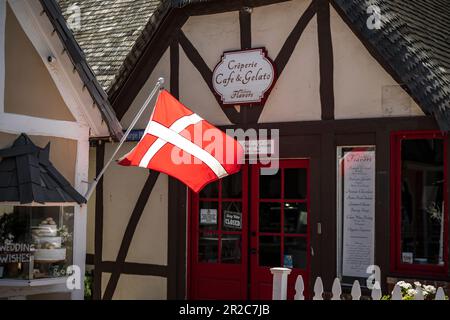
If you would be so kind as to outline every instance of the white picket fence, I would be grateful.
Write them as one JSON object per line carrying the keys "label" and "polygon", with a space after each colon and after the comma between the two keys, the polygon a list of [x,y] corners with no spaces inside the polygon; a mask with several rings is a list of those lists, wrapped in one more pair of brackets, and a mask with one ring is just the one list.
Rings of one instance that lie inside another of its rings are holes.
{"label": "white picket fence", "polygon": [[[282,268],[272,268],[271,271],[273,275],[273,294],[272,296],[273,300],[287,300],[287,285],[288,277],[291,271],[290,269]],[[304,282],[302,276],[298,276],[295,285],[295,292],[294,300],[305,300],[304,289],[305,291]],[[321,277],[317,277],[314,286],[314,295],[312,300],[323,300],[324,288]],[[336,278],[333,283],[331,292],[332,294],[331,300],[342,300],[342,289],[340,279]],[[354,281],[350,294],[353,300],[360,300],[362,295],[361,287],[358,281]],[[371,291],[371,296],[372,300],[381,300],[383,295],[379,284],[377,281]],[[391,294],[391,300],[402,300],[402,294],[401,287],[396,284]],[[435,296],[435,300],[446,300],[445,292],[442,287],[438,287]],[[425,298],[422,289],[418,287],[414,296],[414,300],[424,300]]]}

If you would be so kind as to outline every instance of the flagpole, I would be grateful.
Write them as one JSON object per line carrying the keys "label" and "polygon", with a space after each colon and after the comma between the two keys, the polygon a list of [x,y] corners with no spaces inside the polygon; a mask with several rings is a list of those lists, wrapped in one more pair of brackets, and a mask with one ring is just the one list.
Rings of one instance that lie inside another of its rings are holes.
{"label": "flagpole", "polygon": [[109,166],[117,154],[119,150],[127,138],[141,116],[150,103],[154,96],[158,91],[158,90],[163,88],[164,78],[160,77],[154,87],[154,88],[133,120],[123,136],[120,141],[116,149],[110,158],[101,171],[98,175],[89,186],[88,190],[85,197],[88,202],[99,181],[102,177]]}

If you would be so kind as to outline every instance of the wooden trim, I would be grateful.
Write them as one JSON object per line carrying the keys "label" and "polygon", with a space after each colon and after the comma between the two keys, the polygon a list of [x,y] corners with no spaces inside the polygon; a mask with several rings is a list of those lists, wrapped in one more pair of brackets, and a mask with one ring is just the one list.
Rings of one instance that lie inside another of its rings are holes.
{"label": "wooden trim", "polygon": [[[327,131],[331,131],[337,134],[372,133],[377,131],[378,127],[385,127],[389,130],[438,130],[438,126],[433,116],[419,116],[415,117],[400,117],[378,118],[354,119],[332,120],[303,121],[295,122],[268,123],[248,124],[244,124],[238,127],[244,130],[252,128],[257,129],[279,129],[280,136],[320,135]],[[219,126],[222,130],[239,128],[236,126]]]}
{"label": "wooden trim", "polygon": [[[101,300],[102,276],[101,270],[99,270],[102,260],[103,250],[103,227],[104,217],[103,194],[104,191],[103,186],[103,176],[99,181],[96,187],[95,217],[94,251],[96,253],[93,257],[94,271],[93,300]],[[105,143],[100,143],[96,149],[96,175],[98,175],[102,169],[104,165],[105,151]]]}
{"label": "wooden trim", "polygon": [[103,296],[103,300],[112,300],[120,275],[123,271],[124,265],[128,251],[136,229],[145,207],[158,178],[160,173],[155,171],[150,170],[150,173],[145,183],[134,208],[124,234],[118,254],[115,262],[115,266],[108,283]]}
{"label": "wooden trim", "polygon": [[317,11],[318,35],[319,49],[320,73],[320,93],[322,112],[322,120],[330,120],[334,119],[334,109],[335,105],[334,96],[334,64],[333,49],[331,33],[330,8],[329,0],[317,0]]}
{"label": "wooden trim", "polygon": [[[186,261],[186,187],[176,179],[169,177],[168,196],[168,253],[167,251],[168,260],[167,298],[172,300],[175,299],[185,299],[186,295],[186,267],[185,269]],[[170,63],[171,67],[170,88],[171,93],[175,98],[179,99],[179,45],[178,41],[172,41],[170,49]]]}
{"label": "wooden trim", "polygon": [[187,13],[192,16],[207,15],[222,13],[232,11],[237,11],[246,6],[251,8],[286,2],[292,0],[228,0],[224,1],[218,1],[206,3],[202,3],[190,4],[187,9]]}
{"label": "wooden trim", "polygon": [[[168,266],[149,264],[135,263],[125,262],[122,267],[121,274],[136,275],[151,276],[162,277],[168,277]],[[113,273],[116,269],[116,261],[103,261],[99,267],[102,273]]]}
{"label": "wooden trim", "polygon": [[[251,19],[251,12],[242,8],[239,12],[240,36],[241,50],[252,49]],[[248,106],[242,107],[240,111],[240,123],[257,123],[260,116],[263,110],[266,99],[260,104],[252,104]],[[266,94],[266,98],[267,98],[276,82],[277,78],[276,78],[272,86]]]}
{"label": "wooden trim", "polygon": [[391,133],[391,165],[392,169],[390,178],[391,200],[391,206],[390,255],[391,259],[390,264],[390,271],[394,274],[398,274],[412,276],[430,276],[444,279],[448,277],[448,248],[449,248],[447,223],[448,215],[448,204],[444,203],[445,209],[443,225],[444,223],[443,238],[444,248],[443,257],[444,265],[428,264],[424,265],[416,264],[406,264],[401,261],[401,216],[402,197],[401,192],[401,171],[402,173],[401,145],[402,141],[416,139],[441,139],[444,147],[443,160],[444,166],[443,173],[444,175],[443,198],[448,200],[447,187],[448,189],[448,157],[447,159],[449,139],[447,134],[436,130],[429,130],[427,131],[395,131]]}
{"label": "wooden trim", "polygon": [[251,14],[248,10],[241,9],[239,12],[240,32],[240,36],[241,50],[244,50],[251,49],[252,45],[251,24]]}
{"label": "wooden trim", "polygon": [[[84,84],[89,90],[81,90],[82,86],[78,83],[83,82],[83,76],[88,77],[88,75],[79,73],[74,77],[73,72],[74,64],[77,70],[86,71],[86,62],[81,59],[73,62],[63,57],[67,52],[72,57],[72,51],[60,50],[67,45],[59,36],[53,37],[51,33],[53,29],[52,20],[50,16],[44,15],[40,15],[43,9],[44,2],[36,1],[8,1],[10,7],[14,13],[22,28],[28,37],[53,81],[66,105],[70,112],[77,121],[84,126],[90,126],[93,136],[104,136],[110,134],[108,127],[110,127],[113,135],[121,130],[120,125],[116,119],[112,117],[112,110],[109,110],[109,103],[105,94],[98,84],[94,74],[90,74],[91,78]],[[55,56],[55,60],[53,64],[48,63],[47,59],[49,55]],[[98,108],[92,108],[92,100],[99,104]],[[105,126],[102,116],[103,116],[108,126]],[[48,12],[48,7],[44,7],[44,11]],[[77,68],[83,64],[83,68]],[[103,108],[104,113],[99,109]]]}
{"label": "wooden trim", "polygon": [[379,266],[381,271],[380,279],[383,292],[387,291],[386,278],[389,272],[389,245],[390,239],[389,230],[390,232],[389,205],[390,201],[389,188],[386,187],[390,185],[389,175],[390,177],[390,159],[389,132],[386,127],[380,125],[376,133],[376,156],[375,165],[376,163],[375,192],[375,264]]}
{"label": "wooden trim", "polygon": [[225,114],[231,123],[235,124],[239,123],[240,116],[238,112],[232,107],[222,107],[220,103],[220,99],[213,88],[212,79],[213,72],[211,70],[203,59],[198,51],[186,36],[181,29],[180,31],[179,38],[180,45],[190,61],[199,72],[212,93],[215,97],[221,109]]}
{"label": "wooden trim", "polygon": [[1,1],[0,4],[0,115],[4,113],[4,100],[5,88],[5,65],[6,61],[5,53],[6,19],[6,7],[7,1]]}
{"label": "wooden trim", "polygon": [[120,89],[118,89],[110,99],[118,119],[121,120],[131,105],[133,101],[159,62],[162,56],[166,51],[177,32],[184,24],[189,17],[180,9],[172,9],[166,16],[150,42],[146,46],[138,61],[129,76]]}
{"label": "wooden trim", "polygon": [[86,255],[85,262],[86,260],[86,265],[93,265],[95,264],[94,260],[95,262],[95,256],[96,255],[87,253]]}
{"label": "wooden trim", "polygon": [[314,16],[317,10],[315,1],[312,1],[308,8],[304,12],[286,40],[277,56],[274,61],[278,73],[278,77],[280,77],[290,58],[297,44],[300,39],[302,34],[306,27]]}

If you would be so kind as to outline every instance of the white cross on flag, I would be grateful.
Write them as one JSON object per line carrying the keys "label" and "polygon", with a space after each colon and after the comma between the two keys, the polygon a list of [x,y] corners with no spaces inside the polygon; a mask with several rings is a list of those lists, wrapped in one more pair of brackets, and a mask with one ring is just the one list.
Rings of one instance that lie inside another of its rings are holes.
{"label": "white cross on flag", "polygon": [[194,191],[198,192],[209,183],[238,172],[241,167],[244,152],[242,147],[237,141],[209,123],[183,105],[165,90],[161,90],[149,122],[141,139],[134,149],[120,159],[119,164],[125,166],[137,166],[162,172],[180,180]]}

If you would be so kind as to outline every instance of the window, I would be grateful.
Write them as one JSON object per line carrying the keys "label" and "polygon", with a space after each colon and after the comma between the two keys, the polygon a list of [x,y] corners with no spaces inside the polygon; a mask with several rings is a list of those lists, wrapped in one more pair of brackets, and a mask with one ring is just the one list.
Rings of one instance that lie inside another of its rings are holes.
{"label": "window", "polygon": [[242,186],[243,174],[242,172],[232,175],[206,186],[199,194],[199,232],[198,255],[198,262],[204,263],[221,264],[241,264],[242,236],[244,220],[243,222],[243,190]]}
{"label": "window", "polygon": [[446,188],[447,180],[446,156],[447,150],[447,137],[435,132],[413,133],[395,133],[392,138],[392,216],[392,240],[391,257],[393,270],[414,274],[447,272],[448,252],[447,221],[448,217]]}
{"label": "window", "polygon": [[0,205],[0,280],[33,280],[47,278],[56,278],[66,276],[67,267],[72,264],[73,224],[74,207],[46,206],[22,206]]}

